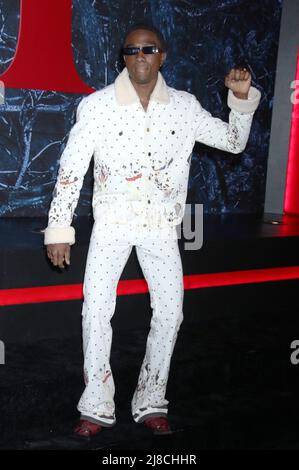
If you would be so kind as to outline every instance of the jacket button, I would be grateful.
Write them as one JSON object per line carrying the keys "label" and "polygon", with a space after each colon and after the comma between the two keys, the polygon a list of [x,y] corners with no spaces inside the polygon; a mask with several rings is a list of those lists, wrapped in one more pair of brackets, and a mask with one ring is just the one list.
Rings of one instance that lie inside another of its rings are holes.
{"label": "jacket button", "polygon": [[148,156],[151,156],[151,152],[148,152]]}

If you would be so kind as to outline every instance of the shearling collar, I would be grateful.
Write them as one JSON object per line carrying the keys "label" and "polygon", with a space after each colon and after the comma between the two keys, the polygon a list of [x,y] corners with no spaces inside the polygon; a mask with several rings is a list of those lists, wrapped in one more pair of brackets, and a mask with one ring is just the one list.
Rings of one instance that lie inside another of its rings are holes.
{"label": "shearling collar", "polygon": [[[140,101],[137,93],[135,89],[130,80],[127,68],[125,67],[123,71],[119,74],[114,83],[115,88],[115,92],[117,103],[124,106],[133,104]],[[162,76],[162,74],[158,71],[158,78],[154,89],[151,95],[150,100],[154,100],[161,103],[166,104],[170,101],[166,83]]]}

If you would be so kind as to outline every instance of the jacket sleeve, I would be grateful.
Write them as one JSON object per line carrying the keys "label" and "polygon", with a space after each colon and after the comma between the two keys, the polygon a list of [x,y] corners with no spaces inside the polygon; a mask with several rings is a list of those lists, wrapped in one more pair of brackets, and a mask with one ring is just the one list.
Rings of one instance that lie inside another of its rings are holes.
{"label": "jacket sleeve", "polygon": [[56,183],[54,189],[48,217],[48,225],[44,231],[44,244],[61,243],[68,243],[71,245],[75,243],[75,229],[71,226],[73,215],[77,205],[84,178],[94,151],[96,140],[96,122],[94,108],[89,97],[85,97],[80,103],[77,109],[76,118],[76,122],[70,132],[67,144],[61,156],[59,169]]}
{"label": "jacket sleeve", "polygon": [[194,124],[195,140],[215,148],[236,154],[241,152],[245,149],[248,139],[254,113],[258,106],[260,101],[261,95],[260,91],[254,87],[250,87],[247,100],[237,98],[229,88],[228,93],[227,103],[230,110],[228,123],[212,116],[209,112],[205,110],[195,98],[194,115]]}

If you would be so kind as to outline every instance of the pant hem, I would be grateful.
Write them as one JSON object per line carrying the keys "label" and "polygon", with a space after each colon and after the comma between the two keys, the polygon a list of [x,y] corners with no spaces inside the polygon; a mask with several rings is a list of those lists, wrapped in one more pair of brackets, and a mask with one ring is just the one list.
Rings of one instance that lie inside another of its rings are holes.
{"label": "pant hem", "polygon": [[147,410],[143,412],[138,412],[133,414],[133,418],[136,423],[141,423],[147,419],[153,417],[166,417],[168,413],[166,409],[164,410],[151,411]]}
{"label": "pant hem", "polygon": [[102,425],[104,427],[112,427],[115,425],[116,421],[116,419],[114,418],[96,418],[85,413],[81,413],[80,419],[85,419],[93,423]]}

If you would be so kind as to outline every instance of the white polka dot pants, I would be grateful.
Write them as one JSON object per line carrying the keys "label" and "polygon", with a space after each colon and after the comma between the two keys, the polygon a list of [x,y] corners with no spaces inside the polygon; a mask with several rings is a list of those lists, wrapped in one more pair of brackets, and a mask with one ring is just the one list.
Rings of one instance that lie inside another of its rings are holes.
{"label": "white polka dot pants", "polygon": [[177,336],[183,317],[183,276],[181,259],[177,239],[143,236],[133,237],[131,231],[124,230],[122,237],[111,239],[111,235],[104,237],[94,225],[88,253],[84,282],[84,300],[82,314],[85,389],[77,405],[82,417],[106,426],[111,426],[115,424],[114,382],[110,362],[112,335],[111,319],[115,310],[117,285],[132,249],[135,245],[138,259],[149,288],[152,311],[151,323],[146,345],[146,349],[137,384],[131,403],[132,418],[137,422],[142,422],[146,417],[166,415],[168,402],[165,397],[171,359]]}

